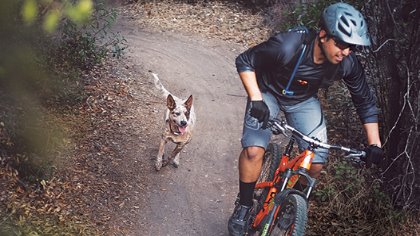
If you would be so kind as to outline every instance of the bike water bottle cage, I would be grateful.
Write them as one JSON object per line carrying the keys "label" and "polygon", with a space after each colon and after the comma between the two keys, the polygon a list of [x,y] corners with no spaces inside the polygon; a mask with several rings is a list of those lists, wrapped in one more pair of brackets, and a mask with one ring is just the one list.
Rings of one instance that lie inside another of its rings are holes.
{"label": "bike water bottle cage", "polygon": [[[294,95],[294,92],[290,90],[289,89],[291,85],[296,73],[299,66],[303,58],[307,45],[308,42],[305,40],[302,51],[290,77],[287,85],[286,88],[282,90],[282,93],[283,95],[292,96]],[[289,29],[289,32],[293,31],[295,32],[308,34],[308,30],[307,28],[303,26],[299,26],[299,27],[291,29]]]}

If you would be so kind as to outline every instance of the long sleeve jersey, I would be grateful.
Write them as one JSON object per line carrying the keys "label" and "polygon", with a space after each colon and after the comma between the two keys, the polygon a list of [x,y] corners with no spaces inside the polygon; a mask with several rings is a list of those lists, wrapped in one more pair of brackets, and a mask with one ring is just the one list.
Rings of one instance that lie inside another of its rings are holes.
{"label": "long sleeve jersey", "polygon": [[[239,55],[236,59],[236,67],[238,72],[253,71],[256,73],[258,85],[261,91],[268,91],[275,95],[282,104],[289,105],[296,104],[309,98],[315,96],[320,88],[330,86],[333,80],[342,79],[350,91],[351,97],[362,123],[373,123],[378,122],[378,110],[376,107],[376,99],[369,87],[365,77],[364,70],[361,64],[353,53],[346,57],[338,64],[333,64],[327,61],[321,64],[315,64],[313,58],[313,52],[316,41],[316,32],[307,33],[300,31],[289,31],[275,35],[268,40],[256,46],[251,48]],[[307,47],[303,55],[303,58],[297,70],[294,78],[289,89],[294,92],[294,95],[284,95],[282,92],[287,85],[298,58],[302,52],[303,44],[306,43]]]}

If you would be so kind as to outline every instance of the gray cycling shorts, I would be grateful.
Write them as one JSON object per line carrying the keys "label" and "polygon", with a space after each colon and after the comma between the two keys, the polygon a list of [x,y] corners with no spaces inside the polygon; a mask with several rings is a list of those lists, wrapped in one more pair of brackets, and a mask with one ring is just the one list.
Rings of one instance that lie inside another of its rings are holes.
{"label": "gray cycling shorts", "polygon": [[[326,123],[324,118],[319,100],[317,98],[313,97],[294,105],[290,105],[286,106],[279,103],[277,99],[270,93],[263,93],[263,99],[269,108],[270,112],[270,119],[277,118],[281,110],[284,113],[287,123],[301,132],[311,137],[314,137],[324,142],[327,142],[327,136]],[[250,115],[249,108],[250,102],[248,98],[244,120],[242,137],[241,142],[243,148],[255,146],[263,147],[265,149],[269,144],[272,134],[271,129],[261,129],[262,123],[258,122],[258,120]],[[328,159],[328,150],[322,149],[316,149],[313,163],[326,163]],[[307,143],[297,139],[298,146],[301,151],[305,149],[308,145]]]}

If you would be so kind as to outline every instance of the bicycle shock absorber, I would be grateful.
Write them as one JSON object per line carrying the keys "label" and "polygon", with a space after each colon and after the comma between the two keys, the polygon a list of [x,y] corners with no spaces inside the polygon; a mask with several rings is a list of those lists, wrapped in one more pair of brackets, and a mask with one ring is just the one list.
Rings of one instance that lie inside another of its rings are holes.
{"label": "bicycle shock absorber", "polygon": [[289,141],[288,145],[286,146],[285,150],[282,155],[282,157],[280,163],[280,167],[276,172],[276,177],[278,173],[285,172],[286,170],[287,163],[289,162],[289,157],[290,159],[292,149],[293,149],[294,140],[292,137]]}
{"label": "bicycle shock absorber", "polygon": [[295,140],[292,136],[289,141],[284,152],[284,155],[290,156],[291,155],[291,151],[292,151]]}

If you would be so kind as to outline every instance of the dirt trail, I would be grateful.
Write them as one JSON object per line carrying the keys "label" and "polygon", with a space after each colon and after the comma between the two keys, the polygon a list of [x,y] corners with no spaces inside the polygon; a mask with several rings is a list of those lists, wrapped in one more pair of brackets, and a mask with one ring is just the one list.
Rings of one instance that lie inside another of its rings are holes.
{"label": "dirt trail", "polygon": [[[240,51],[239,46],[220,41],[204,39],[194,35],[187,36],[169,32],[154,32],[140,28],[127,19],[121,18],[116,28],[127,40],[129,45],[128,54],[135,66],[141,67],[144,73],[151,71],[158,74],[161,81],[166,88],[177,96],[184,98],[193,93],[195,108],[197,115],[197,122],[192,141],[181,154],[181,163],[178,169],[171,166],[163,168],[160,172],[154,171],[152,157],[156,155],[161,130],[153,130],[151,136],[157,137],[150,140],[147,152],[137,153],[137,157],[144,165],[146,174],[150,177],[147,186],[148,192],[140,194],[146,199],[147,206],[143,209],[139,209],[141,217],[138,223],[136,235],[227,235],[227,220],[233,208],[233,204],[237,191],[238,178],[237,173],[237,159],[240,149],[240,139],[242,119],[245,99],[245,93],[236,72],[234,65],[234,58]],[[163,114],[165,101],[162,96],[161,104],[159,114]],[[155,122],[162,123],[163,119],[158,118]],[[141,126],[143,120],[138,120],[139,124]],[[149,76],[150,84],[153,77]],[[158,90],[152,93],[159,94]]]}

